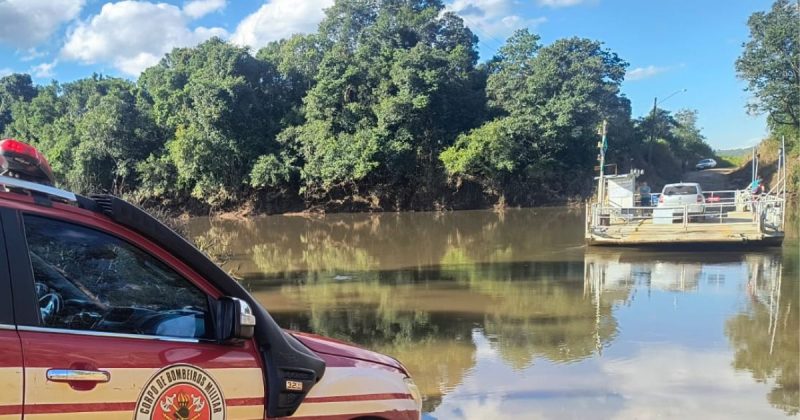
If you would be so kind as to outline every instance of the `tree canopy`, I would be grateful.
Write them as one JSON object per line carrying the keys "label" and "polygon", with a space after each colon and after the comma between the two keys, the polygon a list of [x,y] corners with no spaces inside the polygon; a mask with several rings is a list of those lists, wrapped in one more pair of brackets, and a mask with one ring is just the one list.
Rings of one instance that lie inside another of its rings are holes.
{"label": "tree canopy", "polygon": [[[552,185],[556,189],[566,182],[565,173],[587,175],[591,173],[598,139],[597,131],[603,119],[628,125],[630,120],[630,103],[619,91],[627,64],[614,53],[603,48],[600,42],[578,38],[562,39],[542,48],[538,36],[523,30],[513,35],[490,64],[491,71],[487,81],[487,94],[497,116],[480,127],[460,136],[454,145],[443,152],[441,157],[449,174],[470,176],[490,185],[495,190],[517,194],[533,189],[532,193],[548,191],[541,186]],[[529,197],[514,197],[513,201],[529,202]],[[578,185],[566,185],[573,191]]]}
{"label": "tree canopy", "polygon": [[[249,202],[266,211],[298,210],[313,207],[342,210],[386,210],[478,207],[501,200],[520,205],[578,197],[590,193],[599,127],[604,119],[609,120],[610,159],[618,162],[621,170],[643,166],[664,177],[680,170],[680,161],[708,156],[710,152],[696,124],[696,113],[658,113],[655,119],[632,120],[630,101],[619,91],[628,64],[598,41],[580,38],[561,39],[544,46],[537,35],[525,30],[515,33],[489,62],[479,63],[477,36],[438,0],[338,0],[327,10],[317,32],[275,41],[254,52],[215,37],[192,48],[175,48],[135,81],[97,75],[72,82],[35,86],[29,75],[13,74],[0,79],[0,128],[4,135],[32,143],[48,156],[61,184],[82,193],[106,191],[149,202],[186,208],[235,207]],[[647,162],[642,151],[656,127],[658,162]]]}
{"label": "tree canopy", "polygon": [[749,110],[755,113],[767,113],[769,125],[775,132],[787,135],[787,139],[797,147],[800,134],[800,8],[788,0],[776,0],[768,12],[756,12],[747,20],[750,31],[750,40],[743,44],[743,52],[736,62],[736,69],[739,77],[748,83],[747,90],[753,94],[753,100],[749,105]]}

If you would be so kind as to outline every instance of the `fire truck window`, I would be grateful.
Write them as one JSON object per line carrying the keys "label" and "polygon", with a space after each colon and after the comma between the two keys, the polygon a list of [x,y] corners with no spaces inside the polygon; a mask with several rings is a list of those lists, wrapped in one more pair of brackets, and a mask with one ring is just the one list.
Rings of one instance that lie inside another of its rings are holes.
{"label": "fire truck window", "polygon": [[35,283],[42,326],[48,327],[130,334],[140,334],[187,338],[201,338],[207,335],[209,321],[207,297],[202,291],[158,260],[127,242],[95,230],[59,221],[33,216],[25,216],[25,228]]}

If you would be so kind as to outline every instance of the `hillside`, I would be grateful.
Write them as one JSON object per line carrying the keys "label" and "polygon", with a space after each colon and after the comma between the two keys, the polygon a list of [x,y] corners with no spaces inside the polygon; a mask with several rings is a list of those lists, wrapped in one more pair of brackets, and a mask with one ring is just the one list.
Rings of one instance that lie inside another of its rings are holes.
{"label": "hillside", "polygon": [[715,154],[720,157],[725,157],[723,158],[732,157],[745,157],[750,155],[752,151],[752,147],[745,147],[747,148],[725,149],[715,150]]}

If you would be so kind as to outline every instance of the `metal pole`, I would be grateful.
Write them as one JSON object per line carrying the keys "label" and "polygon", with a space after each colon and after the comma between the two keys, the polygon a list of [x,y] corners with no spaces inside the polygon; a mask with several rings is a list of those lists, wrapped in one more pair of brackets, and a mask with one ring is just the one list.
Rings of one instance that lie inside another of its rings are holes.
{"label": "metal pole", "polygon": [[683,220],[683,224],[684,230],[687,230],[688,228],[688,205],[684,205]]}
{"label": "metal pole", "polygon": [[605,188],[604,173],[605,159],[607,127],[607,122],[604,118],[602,128],[602,138],[600,146],[600,172],[598,190],[598,201],[602,208],[604,202]]}
{"label": "metal pole", "polygon": [[585,223],[585,238],[588,238],[591,230],[591,224],[592,216],[590,208],[588,201],[585,206],[585,213],[586,211],[585,218],[586,216]]}
{"label": "metal pole", "polygon": [[755,154],[755,160],[754,169],[755,173],[754,180],[758,178],[759,163],[760,157],[760,155],[757,151]]}
{"label": "metal pole", "polygon": [[[781,230],[785,229],[785,221],[787,210],[786,206],[786,202],[787,172],[786,150],[785,145],[785,136],[782,136],[781,152],[782,164],[782,173],[783,183],[781,191],[781,211],[782,215],[781,220]],[[800,1],[798,1],[798,8],[800,8]]]}

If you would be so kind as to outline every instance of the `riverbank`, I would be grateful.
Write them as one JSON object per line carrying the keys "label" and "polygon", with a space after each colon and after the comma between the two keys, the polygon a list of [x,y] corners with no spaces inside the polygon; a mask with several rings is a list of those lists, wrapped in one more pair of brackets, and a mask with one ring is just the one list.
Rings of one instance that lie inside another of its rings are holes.
{"label": "riverbank", "polygon": [[[347,213],[445,212],[449,211],[524,208],[567,207],[581,207],[592,197],[593,187],[590,174],[574,174],[561,176],[572,180],[564,185],[553,181],[534,183],[522,183],[511,192],[502,193],[477,183],[462,179],[457,182],[438,182],[420,188],[355,185],[335,187],[324,194],[302,194],[289,190],[254,191],[248,196],[224,205],[212,206],[201,200],[190,198],[143,199],[135,194],[127,194],[125,198],[165,217],[181,219],[198,216],[211,216],[215,218],[237,220],[260,215],[313,215]],[[750,181],[752,164],[749,160],[736,167],[729,167],[700,171],[691,170],[681,173],[678,167],[659,175],[658,169],[641,162],[636,164],[649,169],[641,179],[650,182],[654,192],[659,192],[663,184],[680,181],[700,183],[704,190],[727,190],[744,188]],[[765,141],[758,148],[761,159],[759,171],[769,188],[776,182],[777,152],[774,142]],[[800,189],[800,155],[788,157],[789,194],[794,197]]]}
{"label": "riverbank", "polygon": [[256,193],[240,202],[219,206],[211,206],[196,199],[178,200],[143,200],[135,195],[130,195],[125,198],[160,216],[178,219],[200,216],[211,216],[215,218],[236,220],[259,215],[308,215],[350,213],[442,212],[468,210],[500,210],[513,208],[582,207],[591,196],[591,187],[585,186],[582,192],[571,194],[561,193],[545,187],[538,192],[531,188],[526,191],[521,191],[510,198],[505,195],[486,192],[479,185],[463,182],[451,188],[440,188],[436,194],[428,192],[378,190],[361,193],[335,192],[324,197],[304,197],[298,194],[268,192]]}
{"label": "riverbank", "polygon": [[[452,200],[453,194],[442,199],[423,203],[416,202],[414,207],[399,207],[395,205],[382,206],[383,201],[374,197],[361,196],[335,199],[322,203],[306,203],[299,197],[285,197],[274,196],[268,201],[260,201],[254,198],[237,205],[212,207],[194,200],[161,203],[145,202],[137,202],[141,206],[162,219],[168,218],[181,222],[193,217],[207,216],[221,220],[241,220],[257,216],[276,215],[311,217],[329,214],[356,213],[396,213],[443,212],[477,210],[490,210],[501,211],[509,209],[542,208],[581,208],[592,198],[591,194],[568,196],[556,196],[549,199],[531,200],[530,202],[511,204],[502,197],[484,195],[469,201],[462,196],[460,200]],[[741,189],[750,182],[749,162],[738,168],[722,168],[700,171],[688,171],[678,178],[664,182],[698,182],[706,191]],[[774,162],[768,162],[763,167],[768,187],[773,182]],[[788,191],[791,197],[797,197],[797,187]],[[659,192],[662,185],[654,184],[654,192]],[[795,172],[800,165],[795,165]]]}

